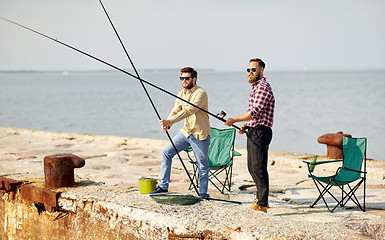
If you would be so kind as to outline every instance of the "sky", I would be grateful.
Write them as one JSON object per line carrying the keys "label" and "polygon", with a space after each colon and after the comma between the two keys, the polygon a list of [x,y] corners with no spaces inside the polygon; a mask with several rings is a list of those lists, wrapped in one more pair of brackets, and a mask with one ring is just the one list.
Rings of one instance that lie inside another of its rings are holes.
{"label": "sky", "polygon": [[[326,0],[322,1],[308,0],[274,0],[270,1],[252,0],[193,0],[104,0],[103,3],[137,69],[158,68],[169,68],[178,69],[185,66],[192,66],[198,69],[210,68],[222,71],[242,71],[247,67],[249,58],[261,57],[266,63],[266,70],[278,71],[295,70],[342,70],[385,69],[385,0]],[[43,33],[110,63],[120,68],[130,69],[130,64],[98,0],[0,0],[0,16],[16,22]],[[41,36],[0,19],[0,70],[103,70],[109,67]]]}

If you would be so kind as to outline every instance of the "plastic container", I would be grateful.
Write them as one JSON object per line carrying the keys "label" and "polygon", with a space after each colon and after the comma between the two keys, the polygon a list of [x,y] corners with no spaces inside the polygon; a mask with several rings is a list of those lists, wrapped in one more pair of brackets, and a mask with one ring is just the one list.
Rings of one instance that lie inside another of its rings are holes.
{"label": "plastic container", "polygon": [[139,187],[140,193],[145,194],[147,194],[155,190],[157,182],[156,179],[150,178],[141,177],[139,180]]}

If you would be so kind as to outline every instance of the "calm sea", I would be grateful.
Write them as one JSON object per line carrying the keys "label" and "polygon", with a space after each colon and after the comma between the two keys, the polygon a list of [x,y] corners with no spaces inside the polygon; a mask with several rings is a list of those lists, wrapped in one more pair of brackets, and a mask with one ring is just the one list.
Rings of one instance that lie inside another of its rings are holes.
{"label": "calm sea", "polygon": [[[161,139],[167,140],[166,135],[160,131],[156,116],[138,80],[116,71],[70,72],[0,72],[0,125],[4,126],[61,132],[70,132]],[[368,137],[367,157],[385,161],[384,141],[385,127],[385,69],[375,71],[337,71],[265,72],[266,79],[271,83],[276,99],[276,110],[271,150],[326,155],[326,146],[317,142],[317,138],[326,133],[334,133],[340,131],[351,134],[355,137]],[[208,92],[210,111],[215,114],[223,110],[230,118],[246,112],[250,87],[247,81],[245,72],[223,72],[206,70],[198,72],[198,84]],[[175,94],[181,89],[178,70],[159,71],[147,70],[140,73],[142,78]],[[174,103],[175,98],[152,87],[146,86],[161,116],[166,118]],[[236,146],[245,147],[247,138],[243,135],[237,135]],[[226,128],[221,121],[211,117],[212,127]],[[170,131],[171,135],[175,134],[182,125],[178,123]]]}

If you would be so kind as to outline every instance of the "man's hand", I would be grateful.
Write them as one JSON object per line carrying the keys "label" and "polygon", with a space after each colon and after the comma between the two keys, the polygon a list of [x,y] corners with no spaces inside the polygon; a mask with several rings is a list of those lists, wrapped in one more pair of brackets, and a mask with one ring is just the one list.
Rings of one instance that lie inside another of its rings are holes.
{"label": "man's hand", "polygon": [[226,119],[226,122],[224,124],[230,127],[235,123],[235,122],[234,118],[230,118]]}
{"label": "man's hand", "polygon": [[242,125],[240,128],[240,130],[238,130],[239,135],[240,134],[244,134],[246,129],[246,124]]}
{"label": "man's hand", "polygon": [[162,131],[165,132],[169,129],[170,120],[166,119],[162,119],[158,121],[161,126]]}
{"label": "man's hand", "polygon": [[[235,119],[233,118],[228,118],[224,124],[230,127],[235,123]],[[238,131],[239,134],[244,134],[246,129],[246,124],[243,124],[241,128]]]}

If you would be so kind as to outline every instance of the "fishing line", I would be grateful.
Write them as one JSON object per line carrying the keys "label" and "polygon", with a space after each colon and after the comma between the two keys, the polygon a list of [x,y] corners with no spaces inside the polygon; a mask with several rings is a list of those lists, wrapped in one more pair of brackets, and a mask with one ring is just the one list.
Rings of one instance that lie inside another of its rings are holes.
{"label": "fishing line", "polygon": [[[74,47],[59,40],[37,31],[18,23],[0,16],[0,19],[2,19],[8,22],[16,25],[23,28],[56,42],[66,47],[76,51],[91,58],[104,64],[119,71],[128,75],[150,86],[163,92],[184,102],[202,111],[219,120],[223,122],[227,122],[224,118],[210,112],[174,94],[152,83],[132,74],[123,69],[120,68],[112,64],[92,55],[86,52]],[[239,130],[241,129],[237,126],[233,125],[231,126],[235,128]]]}
{"label": "fishing line", "polygon": [[[146,95],[152,106],[159,120],[161,120],[161,117],[151,97],[142,81],[138,72],[122,41],[110,17],[101,0],[99,0],[100,3],[112,27],[121,45],[135,72],[137,76],[140,80],[141,85],[146,94]],[[169,130],[166,130],[166,134],[176,153],[184,169],[198,196],[200,196],[200,195],[194,182],[189,173],[172,139],[168,131]]]}
{"label": "fishing line", "polygon": [[[178,96],[152,83],[130,73],[125,70],[118,67],[97,57],[90,54],[86,52],[72,46],[57,39],[45,34],[30,28],[24,25],[20,24],[16,22],[0,16],[0,20],[1,19],[8,22],[13,24],[46,38],[62,45],[95,60],[104,64],[112,68],[130,76],[138,80],[143,84],[144,83],[167,94],[184,102],[202,111],[219,120],[223,122],[227,122],[224,118],[223,113],[221,118],[219,115],[222,115],[220,114],[214,114]],[[231,126],[235,128],[239,130],[241,129],[237,126],[233,124],[234,125]]]}
{"label": "fishing line", "polygon": [[[161,117],[156,107],[151,98],[151,97],[143,83],[137,70],[122,41],[110,17],[108,13],[101,0],[99,0],[100,3],[112,27],[120,43],[136,74],[139,79],[142,86],[159,120],[161,120]],[[190,175],[172,139],[168,131],[166,131],[167,136],[174,149],[175,150],[180,161],[190,181],[193,185],[196,192],[198,196],[200,195],[195,184]],[[209,198],[210,197],[204,199],[212,200],[228,202],[239,203],[240,205],[240,202],[225,200],[221,199]],[[223,111],[219,114],[223,116],[224,117],[226,115]]]}

